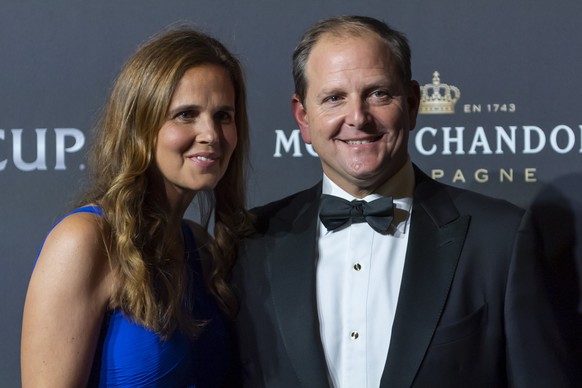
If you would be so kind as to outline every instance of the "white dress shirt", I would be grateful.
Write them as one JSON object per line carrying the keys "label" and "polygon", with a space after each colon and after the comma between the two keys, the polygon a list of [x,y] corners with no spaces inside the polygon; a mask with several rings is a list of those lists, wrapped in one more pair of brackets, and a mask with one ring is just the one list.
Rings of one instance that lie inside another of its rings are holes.
{"label": "white dress shirt", "polygon": [[[409,161],[400,171],[374,193],[362,199],[369,201],[385,196],[393,196],[395,208],[395,217],[388,233],[384,235],[375,231],[365,222],[353,224],[335,231],[329,231],[319,222],[318,254],[316,274],[317,302],[322,342],[331,382],[335,388],[379,387],[388,352],[407,248],[414,183],[414,173],[412,165]],[[356,199],[341,189],[324,175],[322,192],[326,194],[334,195],[350,201]]]}

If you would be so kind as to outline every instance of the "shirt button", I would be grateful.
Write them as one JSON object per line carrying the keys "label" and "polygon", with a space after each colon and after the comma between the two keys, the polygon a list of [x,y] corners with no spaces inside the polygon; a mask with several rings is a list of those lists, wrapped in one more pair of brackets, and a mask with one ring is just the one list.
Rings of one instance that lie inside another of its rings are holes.
{"label": "shirt button", "polygon": [[351,339],[354,340],[358,339],[359,335],[360,334],[356,331],[352,331],[350,334]]}
{"label": "shirt button", "polygon": [[362,267],[360,263],[355,263],[353,266],[354,270],[356,271],[360,271]]}

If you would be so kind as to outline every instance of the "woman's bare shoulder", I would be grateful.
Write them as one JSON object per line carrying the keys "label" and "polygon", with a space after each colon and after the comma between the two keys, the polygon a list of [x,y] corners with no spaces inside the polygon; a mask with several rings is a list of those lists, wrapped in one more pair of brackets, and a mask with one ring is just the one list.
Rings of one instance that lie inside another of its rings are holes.
{"label": "woman's bare shoulder", "polygon": [[53,381],[55,386],[80,386],[86,383],[97,341],[102,320],[109,303],[111,278],[111,273],[101,232],[101,221],[98,215],[87,213],[76,213],[63,218],[49,233],[41,250],[30,280],[24,307],[21,346],[21,357],[23,386],[37,386],[40,381]]}
{"label": "woman's bare shoulder", "polygon": [[81,212],[68,215],[55,225],[46,238],[36,263],[33,276],[40,277],[39,281],[46,281],[52,283],[61,281],[70,286],[87,287],[87,285],[97,287],[107,276],[109,272],[109,264],[106,253],[102,230],[102,221],[99,215],[85,212]]}

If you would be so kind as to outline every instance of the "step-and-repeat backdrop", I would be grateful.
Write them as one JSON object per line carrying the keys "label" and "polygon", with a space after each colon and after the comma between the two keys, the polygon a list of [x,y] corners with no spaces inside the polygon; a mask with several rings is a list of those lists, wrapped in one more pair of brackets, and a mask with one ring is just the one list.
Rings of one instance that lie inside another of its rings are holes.
{"label": "step-and-repeat backdrop", "polygon": [[188,21],[220,39],[241,59],[246,68],[252,139],[252,169],[249,184],[249,206],[260,204],[312,185],[322,177],[317,157],[302,141],[290,110],[292,87],[290,55],[302,32],[319,18],[342,14],[362,14],[380,18],[407,34],[413,50],[413,75],[423,87],[423,109],[409,143],[413,160],[434,179],[509,200],[523,207],[532,205],[549,226],[549,241],[565,240],[568,252],[580,261],[582,233],[582,47],[580,43],[582,4],[579,0],[557,1],[437,1],[343,0],[327,1],[211,0],[95,2],[29,0],[20,2],[6,1],[0,7],[0,294],[0,380],[3,386],[19,386],[19,346],[22,310],[27,284],[39,246],[54,221],[70,206],[84,185],[87,147],[91,140],[91,130],[118,71],[125,60],[142,41],[171,24]]}

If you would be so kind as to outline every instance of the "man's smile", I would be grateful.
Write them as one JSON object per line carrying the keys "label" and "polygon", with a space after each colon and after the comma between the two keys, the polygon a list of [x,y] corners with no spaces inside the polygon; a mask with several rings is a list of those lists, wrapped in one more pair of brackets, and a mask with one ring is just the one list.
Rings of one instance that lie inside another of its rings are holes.
{"label": "man's smile", "polygon": [[341,141],[349,145],[359,145],[372,143],[380,140],[383,136],[383,134],[380,135],[371,137],[370,137],[359,139],[335,139]]}

